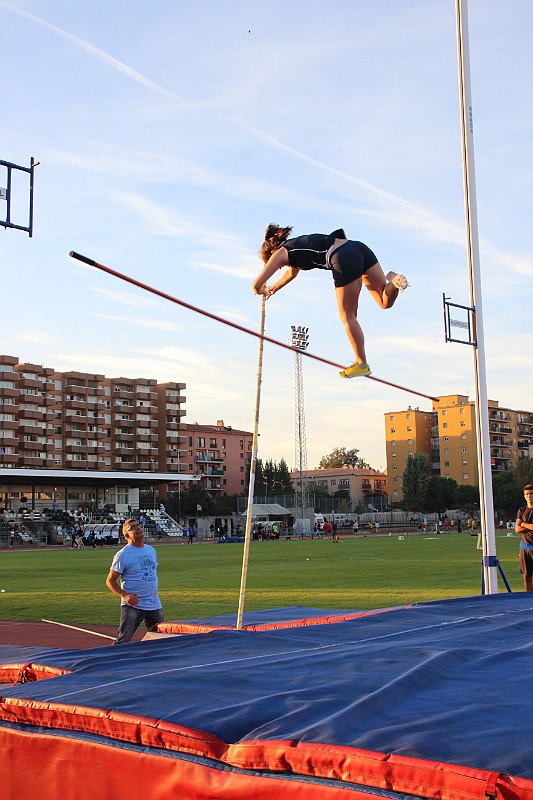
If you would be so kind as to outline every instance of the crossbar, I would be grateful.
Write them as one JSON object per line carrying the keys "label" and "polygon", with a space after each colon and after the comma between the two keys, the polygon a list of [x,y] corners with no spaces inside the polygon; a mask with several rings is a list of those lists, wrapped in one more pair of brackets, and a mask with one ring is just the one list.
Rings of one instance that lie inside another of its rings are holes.
{"label": "crossbar", "polygon": [[[95,261],[74,251],[69,251],[71,257],[129,283],[153,294],[187,309],[262,340],[291,351],[300,353],[305,356],[312,359],[340,369],[345,369],[345,365],[337,363],[318,355],[311,353],[252,330],[188,303],[171,295]],[[432,400],[438,401],[440,399],[429,395],[377,377],[372,375],[367,375],[363,377],[400,390]]]}

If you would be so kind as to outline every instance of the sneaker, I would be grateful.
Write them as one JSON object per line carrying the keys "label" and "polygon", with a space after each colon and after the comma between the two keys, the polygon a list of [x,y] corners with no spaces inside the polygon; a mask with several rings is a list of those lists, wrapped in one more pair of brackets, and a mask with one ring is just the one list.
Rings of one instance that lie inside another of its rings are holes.
{"label": "sneaker", "polygon": [[407,280],[405,276],[391,271],[385,276],[387,281],[391,282],[400,292],[403,292],[409,285]]}
{"label": "sneaker", "polygon": [[359,365],[356,361],[354,363],[340,372],[339,375],[343,378],[352,378],[362,376],[368,376],[372,373],[369,365]]}

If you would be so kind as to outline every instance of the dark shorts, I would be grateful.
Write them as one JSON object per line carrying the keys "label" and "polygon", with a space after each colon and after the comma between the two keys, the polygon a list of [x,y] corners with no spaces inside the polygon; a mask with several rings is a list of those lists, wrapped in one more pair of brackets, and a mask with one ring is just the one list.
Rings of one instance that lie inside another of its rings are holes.
{"label": "dark shorts", "polygon": [[527,550],[520,548],[519,555],[520,571],[522,575],[533,576],[533,550]]}
{"label": "dark shorts", "polygon": [[370,248],[362,242],[356,241],[348,241],[334,251],[329,261],[334,281],[335,287],[343,287],[362,277],[371,267],[378,263],[378,259]]}

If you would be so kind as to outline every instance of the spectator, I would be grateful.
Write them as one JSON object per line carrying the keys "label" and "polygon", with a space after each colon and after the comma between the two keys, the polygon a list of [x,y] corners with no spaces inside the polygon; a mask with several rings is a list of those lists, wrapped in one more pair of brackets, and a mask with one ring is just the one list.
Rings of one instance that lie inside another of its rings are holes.
{"label": "spectator", "polygon": [[140,624],[144,621],[147,628],[151,628],[165,618],[158,594],[157,557],[155,549],[149,545],[144,544],[144,529],[138,520],[130,518],[123,523],[123,534],[127,544],[114,557],[106,582],[110,591],[121,598],[121,613],[119,629],[114,645],[130,642]]}
{"label": "spectator", "polygon": [[523,576],[525,592],[533,592],[533,484],[529,484],[524,487],[524,497],[526,501],[526,506],[520,508],[517,514],[517,518],[515,528],[516,533],[520,534],[520,571]]}

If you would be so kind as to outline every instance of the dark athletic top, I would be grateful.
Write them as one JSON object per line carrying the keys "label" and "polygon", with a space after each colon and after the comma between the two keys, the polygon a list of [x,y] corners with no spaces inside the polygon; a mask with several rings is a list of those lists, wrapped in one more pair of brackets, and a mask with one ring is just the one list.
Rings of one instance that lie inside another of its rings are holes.
{"label": "dark athletic top", "polygon": [[292,267],[304,270],[310,270],[315,268],[330,269],[327,263],[327,252],[334,243],[335,239],[346,239],[345,230],[339,229],[328,235],[314,233],[316,234],[305,235],[286,240],[281,246],[287,248],[289,264]]}
{"label": "dark athletic top", "polygon": [[[521,549],[533,550],[533,531],[526,530],[521,532]],[[533,523],[533,509],[527,506],[519,509],[517,516],[517,519],[522,522],[529,523]]]}

